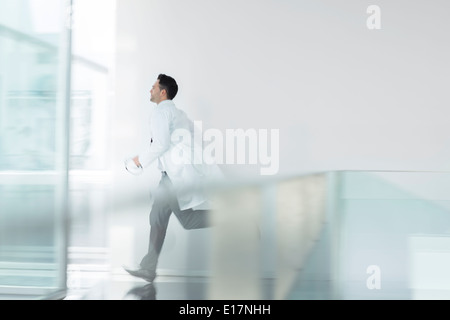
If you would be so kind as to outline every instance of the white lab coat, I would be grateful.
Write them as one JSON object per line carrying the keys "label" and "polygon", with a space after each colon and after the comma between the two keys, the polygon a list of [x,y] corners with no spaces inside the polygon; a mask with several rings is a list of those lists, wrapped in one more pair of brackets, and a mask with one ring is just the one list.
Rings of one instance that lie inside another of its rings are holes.
{"label": "white lab coat", "polygon": [[[204,189],[206,185],[212,183],[220,181],[223,177],[222,173],[219,167],[210,159],[206,162],[203,158],[203,150],[194,139],[194,124],[187,116],[185,112],[177,108],[172,100],[164,100],[157,105],[154,110],[151,117],[150,126],[152,141],[147,149],[138,155],[140,163],[145,168],[158,159],[158,168],[163,171],[166,171],[173,184],[181,210],[190,209],[211,209],[211,204]],[[173,134],[177,129],[181,129],[175,133],[183,132],[189,134],[191,139],[182,138]]]}

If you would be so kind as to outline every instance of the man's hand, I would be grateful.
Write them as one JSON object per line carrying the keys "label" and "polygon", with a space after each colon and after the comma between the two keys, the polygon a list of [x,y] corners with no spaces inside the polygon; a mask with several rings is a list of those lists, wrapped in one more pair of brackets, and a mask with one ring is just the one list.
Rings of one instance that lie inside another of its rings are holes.
{"label": "man's hand", "polygon": [[141,168],[142,166],[140,162],[139,161],[139,157],[137,156],[132,159],[134,162],[136,166]]}
{"label": "man's hand", "polygon": [[143,172],[143,168],[139,161],[138,157],[137,156],[133,158],[129,158],[125,160],[125,169],[130,173],[134,175],[138,175],[142,173]]}

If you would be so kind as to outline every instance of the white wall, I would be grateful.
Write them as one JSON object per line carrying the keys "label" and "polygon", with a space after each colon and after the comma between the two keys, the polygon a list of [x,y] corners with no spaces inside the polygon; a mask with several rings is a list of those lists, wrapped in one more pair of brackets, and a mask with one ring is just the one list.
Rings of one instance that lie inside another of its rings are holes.
{"label": "white wall", "polygon": [[[204,121],[204,127],[229,128],[276,128],[280,130],[280,173],[341,169],[415,170],[450,170],[450,137],[447,133],[450,121],[447,88],[450,78],[449,47],[444,39],[450,26],[446,13],[450,6],[446,1],[433,1],[432,7],[425,1],[279,1],[209,1],[205,0],[179,1],[119,0],[117,14],[117,99],[119,108],[133,110],[136,119],[128,132],[123,125],[118,130],[127,131],[127,138],[133,137],[148,120],[143,115],[151,108],[148,91],[159,72],[173,75],[180,83],[180,92],[175,102],[195,119]],[[381,30],[368,30],[366,7],[376,3],[381,9]]]}

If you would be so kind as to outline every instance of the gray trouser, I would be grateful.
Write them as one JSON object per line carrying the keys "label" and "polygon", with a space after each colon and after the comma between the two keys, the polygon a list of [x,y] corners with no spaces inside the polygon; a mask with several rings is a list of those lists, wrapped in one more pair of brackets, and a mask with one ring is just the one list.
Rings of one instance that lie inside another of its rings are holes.
{"label": "gray trouser", "polygon": [[173,212],[185,229],[197,229],[209,227],[208,210],[194,210],[190,209],[184,210],[180,210],[176,197],[173,191],[172,183],[166,173],[162,171],[162,176],[156,192],[149,218],[150,222],[150,232],[148,252],[144,257],[140,264],[141,268],[149,270],[155,274],[159,256],[165,239],[170,216]]}

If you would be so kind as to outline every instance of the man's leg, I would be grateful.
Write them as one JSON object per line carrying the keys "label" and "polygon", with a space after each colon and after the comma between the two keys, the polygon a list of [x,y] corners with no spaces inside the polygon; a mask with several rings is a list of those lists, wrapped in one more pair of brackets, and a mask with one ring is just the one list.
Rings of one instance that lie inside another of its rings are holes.
{"label": "man's leg", "polygon": [[142,278],[148,281],[152,282],[156,276],[156,270],[159,257],[165,238],[167,228],[172,210],[170,204],[170,198],[163,175],[155,195],[155,199],[149,216],[150,228],[148,251],[141,261],[139,270],[133,270],[125,268],[127,272],[134,276]]}
{"label": "man's leg", "polygon": [[171,181],[169,177],[165,176],[164,182],[167,189],[171,191],[167,193],[169,196],[169,201],[171,210],[176,216],[183,227],[183,228],[188,230],[206,228],[211,226],[210,219],[210,214],[208,210],[195,210],[191,209],[181,210],[179,206],[178,201],[173,190],[173,186]]}
{"label": "man's leg", "polygon": [[156,273],[156,269],[158,260],[165,238],[170,216],[172,211],[166,197],[162,197],[157,199],[156,198],[149,216],[150,224],[150,230],[148,252],[141,261],[140,265],[142,269],[148,270],[153,273]]}
{"label": "man's leg", "polygon": [[184,210],[176,210],[176,209],[172,211],[177,217],[184,229],[190,230],[195,229],[207,228],[211,226],[209,212],[208,210],[194,210],[190,209]]}

